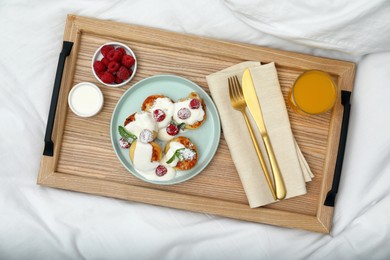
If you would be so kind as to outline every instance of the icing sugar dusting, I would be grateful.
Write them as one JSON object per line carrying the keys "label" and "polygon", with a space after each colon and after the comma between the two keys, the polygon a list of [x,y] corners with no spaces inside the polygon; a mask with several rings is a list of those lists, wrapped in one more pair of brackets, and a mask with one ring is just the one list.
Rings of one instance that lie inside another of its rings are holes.
{"label": "icing sugar dusting", "polygon": [[181,156],[183,159],[184,160],[189,161],[193,160],[196,154],[196,152],[194,150],[186,148],[183,149],[179,151],[179,152]]}
{"label": "icing sugar dusting", "polygon": [[153,134],[150,130],[146,129],[145,129],[143,130],[142,130],[139,136],[139,141],[143,143],[147,143],[152,142],[154,138]]}

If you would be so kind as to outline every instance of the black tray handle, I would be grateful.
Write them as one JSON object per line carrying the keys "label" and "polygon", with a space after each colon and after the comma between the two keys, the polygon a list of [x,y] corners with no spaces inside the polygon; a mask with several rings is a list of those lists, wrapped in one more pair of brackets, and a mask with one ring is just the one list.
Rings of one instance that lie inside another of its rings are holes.
{"label": "black tray handle", "polygon": [[350,112],[351,106],[350,101],[351,91],[342,91],[341,96],[341,101],[344,107],[343,117],[338,152],[335,169],[331,190],[327,194],[324,204],[325,206],[329,206],[334,207],[335,203],[336,196],[338,191],[341,174],[344,156],[346,144],[348,129]]}
{"label": "black tray handle", "polygon": [[43,155],[48,156],[53,156],[54,150],[54,144],[52,140],[52,134],[55,117],[58,99],[62,78],[66,57],[69,56],[73,46],[73,42],[64,41],[61,53],[60,52],[57,68],[54,84],[51,102],[46,129],[44,140],[45,144],[44,148]]}

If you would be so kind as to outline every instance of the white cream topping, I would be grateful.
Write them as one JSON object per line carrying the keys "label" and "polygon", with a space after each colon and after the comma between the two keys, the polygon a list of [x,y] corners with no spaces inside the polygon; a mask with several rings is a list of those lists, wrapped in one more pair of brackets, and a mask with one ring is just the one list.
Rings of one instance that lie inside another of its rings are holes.
{"label": "white cream topping", "polygon": [[152,172],[154,175],[155,168],[160,164],[157,162],[153,162],[151,161],[153,152],[153,146],[149,143],[145,143],[137,142],[136,145],[134,153],[134,166],[137,170],[141,172],[146,173]]}
{"label": "white cream topping", "polygon": [[176,175],[176,170],[173,168],[161,162],[161,164],[165,166],[167,168],[167,172],[165,175],[161,176],[156,175],[154,171],[153,170],[153,174],[143,174],[144,177],[149,180],[158,181],[165,181],[172,180]]}
{"label": "white cream topping", "polygon": [[126,130],[133,134],[139,138],[140,133],[145,129],[146,129],[152,132],[157,132],[157,127],[156,123],[151,114],[147,112],[141,111],[142,112],[137,112],[135,115],[135,121],[131,122],[125,126]]}
{"label": "white cream topping", "polygon": [[164,120],[160,122],[156,122],[157,124],[158,129],[164,128],[171,122],[174,111],[174,105],[170,99],[168,98],[158,98],[154,101],[153,105],[150,110],[153,115],[153,111],[157,109],[161,109],[165,114],[165,118]]}
{"label": "white cream topping", "polygon": [[[171,167],[162,161],[160,162],[151,162],[153,151],[153,146],[149,143],[145,143],[137,142],[134,153],[134,168],[144,177],[149,180],[160,181],[165,181],[173,179],[176,175],[176,170]],[[165,175],[161,176],[156,175],[156,169],[160,164],[164,165],[167,169],[167,173]]]}
{"label": "white cream topping", "polygon": [[157,138],[163,141],[168,141],[172,140],[175,136],[169,135],[166,130],[166,128],[161,128],[163,129],[159,129],[158,133]]}
{"label": "white cream topping", "polygon": [[[202,106],[201,106],[197,109],[191,109],[190,107],[190,103],[191,99],[186,99],[186,100],[179,102],[175,103],[174,106],[174,110],[173,117],[174,121],[178,123],[178,124],[183,123],[188,124],[186,125],[191,125],[195,124],[195,123],[203,120],[205,113]],[[186,119],[180,119],[177,114],[180,109],[182,109],[183,108],[187,108],[191,113],[190,117]]]}
{"label": "white cream topping", "polygon": [[158,132],[157,138],[162,141],[169,141],[176,137],[177,136],[181,133],[184,133],[188,131],[189,130],[183,129],[185,130],[179,129],[179,133],[177,135],[173,136],[168,134],[166,130],[166,128],[161,128],[163,129],[159,129]]}

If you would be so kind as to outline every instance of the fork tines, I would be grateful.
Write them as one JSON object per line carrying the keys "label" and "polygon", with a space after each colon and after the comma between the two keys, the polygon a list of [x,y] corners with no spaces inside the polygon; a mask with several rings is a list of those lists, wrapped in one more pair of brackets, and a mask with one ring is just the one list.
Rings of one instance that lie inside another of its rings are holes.
{"label": "fork tines", "polygon": [[242,88],[240,84],[237,76],[233,76],[228,78],[229,90],[230,99],[236,102],[238,102],[243,99],[243,95]]}

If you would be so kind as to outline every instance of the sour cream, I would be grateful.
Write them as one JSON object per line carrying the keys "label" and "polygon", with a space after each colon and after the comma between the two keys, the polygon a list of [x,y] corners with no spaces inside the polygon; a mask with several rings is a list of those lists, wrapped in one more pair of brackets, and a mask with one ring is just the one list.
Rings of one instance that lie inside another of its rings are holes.
{"label": "sour cream", "polygon": [[[162,141],[169,141],[176,137],[176,136],[169,135],[166,130],[166,128],[161,128],[163,129],[159,129],[158,133],[157,138]],[[180,133],[181,129],[179,132]]]}
{"label": "sour cream", "polygon": [[[202,106],[201,106],[197,109],[191,109],[190,106],[191,99],[186,99],[186,100],[175,103],[174,106],[173,120],[179,124],[184,123],[188,125],[192,125],[196,123],[197,122],[202,121],[204,118],[205,113]],[[191,114],[188,118],[184,119],[180,119],[178,116],[178,111],[183,108],[187,109],[189,110]]]}
{"label": "sour cream", "polygon": [[155,172],[151,173],[143,173],[142,176],[144,176],[146,179],[154,181],[168,181],[174,179],[176,175],[176,170],[173,168],[169,166],[165,165],[162,162],[161,164],[165,166],[167,170],[167,172],[165,175],[161,176],[156,175],[156,173]]}
{"label": "sour cream", "polygon": [[174,111],[174,103],[168,98],[158,98],[154,101],[153,105],[150,110],[152,115],[155,110],[159,109],[163,111],[165,115],[165,119],[160,122],[156,122],[157,124],[158,129],[160,129],[164,128],[171,122]]}
{"label": "sour cream", "polygon": [[145,143],[137,142],[136,145],[134,153],[134,168],[141,172],[148,172],[156,170],[154,169],[160,164],[157,162],[153,162],[151,161],[153,152],[153,146],[149,143]]}
{"label": "sour cream", "polygon": [[95,115],[99,113],[103,105],[103,95],[100,89],[94,84],[87,82],[83,82],[74,86],[71,90],[68,97],[68,103],[71,110],[77,115],[83,117],[90,117]]}
{"label": "sour cream", "polygon": [[[173,179],[176,175],[176,170],[171,167],[162,161],[160,162],[151,162],[153,151],[153,146],[149,143],[145,143],[137,142],[134,153],[134,168],[144,177],[149,180],[158,181],[164,181]],[[161,176],[156,175],[156,168],[161,164],[167,168],[167,172],[165,175]]]}
{"label": "sour cream", "polygon": [[151,114],[147,112],[141,111],[142,112],[137,112],[135,115],[135,120],[131,122],[125,126],[126,130],[138,137],[143,130],[146,129],[152,132],[157,132],[157,126],[155,120],[153,119]]}

